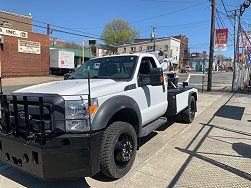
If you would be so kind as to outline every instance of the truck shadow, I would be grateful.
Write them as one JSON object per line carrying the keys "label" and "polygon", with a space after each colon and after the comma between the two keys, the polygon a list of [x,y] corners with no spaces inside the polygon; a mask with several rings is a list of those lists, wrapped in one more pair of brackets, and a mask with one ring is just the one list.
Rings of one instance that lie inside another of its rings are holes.
{"label": "truck shadow", "polygon": [[[226,177],[231,175],[235,175],[235,178],[239,178],[250,183],[251,179],[250,173],[244,165],[248,165],[251,158],[251,147],[250,143],[251,137],[251,132],[244,132],[238,125],[234,128],[229,128],[227,124],[223,125],[216,125],[212,123],[215,117],[220,117],[230,119],[236,121],[242,119],[245,108],[236,106],[227,105],[234,95],[234,93],[230,98],[212,117],[207,123],[200,123],[201,127],[194,134],[187,146],[182,148],[180,147],[175,147],[176,150],[189,156],[184,162],[172,180],[167,186],[169,188],[179,185],[183,184],[182,185],[187,187],[191,186],[190,182],[186,182],[188,177],[192,177],[192,169],[196,169],[207,168],[214,172],[212,176],[216,177],[224,171]],[[200,160],[199,166],[195,161]],[[205,182],[209,185],[211,185],[210,181]],[[203,180],[203,174],[198,179],[202,178]],[[235,163],[231,162],[235,160],[237,161]],[[204,173],[202,169],[200,174]],[[196,178],[194,177],[193,181],[196,181]],[[217,179],[213,179],[212,181],[217,181]],[[220,168],[221,172],[217,172]],[[208,174],[209,178],[212,174]],[[197,172],[197,176],[200,171]],[[211,147],[207,146],[211,145]]]}
{"label": "truck shadow", "polygon": [[[34,188],[63,188],[61,187],[68,188],[73,188],[71,187],[78,188],[89,188],[90,186],[85,179],[86,178],[76,180],[60,181],[50,181],[46,182],[39,179],[23,172],[6,165],[6,168],[2,168],[0,165],[0,175],[4,177],[2,182],[0,184],[0,188],[4,183],[4,187],[8,187],[9,186],[5,186],[12,181],[25,187]],[[150,133],[150,134],[146,136],[141,138],[140,143],[140,147],[141,147],[156,136],[158,135],[158,131],[164,131],[174,123],[175,123],[174,118],[170,118],[167,123],[158,128],[157,131],[154,131]],[[92,179],[103,182],[112,182],[116,180],[105,176],[101,173],[99,173],[92,177]]]}
{"label": "truck shadow", "polygon": [[[172,118],[168,119],[167,123],[166,123],[158,128],[156,131],[153,131],[148,135],[144,137],[143,136],[140,140],[140,147],[141,147],[156,136],[158,135],[158,132],[157,131],[164,131],[173,124],[175,123],[175,118],[171,117]],[[99,173],[92,177],[92,178],[98,181],[107,182],[108,182],[117,181],[113,179],[105,176],[101,173]]]}

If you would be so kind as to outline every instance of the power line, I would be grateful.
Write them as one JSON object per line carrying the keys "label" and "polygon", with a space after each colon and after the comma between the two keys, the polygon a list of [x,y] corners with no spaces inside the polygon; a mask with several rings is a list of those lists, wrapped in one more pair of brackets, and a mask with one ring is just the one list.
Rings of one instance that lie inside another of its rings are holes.
{"label": "power line", "polygon": [[174,3],[189,4],[197,4],[197,2],[191,1],[182,1],[168,0],[141,0],[139,1],[148,2],[154,2],[169,3]]}
{"label": "power line", "polygon": [[[218,9],[216,9],[216,10],[218,21],[216,18],[217,24],[220,29],[221,27],[219,26],[218,19],[220,21],[222,28],[226,28],[226,25],[220,15]],[[235,43],[233,41],[234,39],[229,30],[228,29],[229,36],[229,40],[233,43]]]}
{"label": "power line", "polygon": [[156,26],[159,28],[172,27],[176,27],[191,26],[195,26],[199,24],[200,25],[203,23],[207,23],[211,20],[203,20],[205,21],[194,22],[182,24],[169,25],[161,26]]}
{"label": "power line", "polygon": [[[92,34],[93,33],[84,32],[82,31],[69,28],[56,25],[52,24],[49,23],[50,24],[48,25],[50,25],[58,28],[67,30],[80,33],[91,35],[99,37],[102,37],[100,35]],[[46,24],[47,26],[48,23],[46,23],[41,21],[33,20],[31,21],[43,24]]]}
{"label": "power line", "polygon": [[[50,29],[53,31],[62,33],[67,34],[78,36],[86,38],[92,38],[101,40],[105,40],[103,39],[102,38],[93,36],[80,34],[68,31],[58,30],[60,29],[52,29],[54,28]],[[10,18],[0,17],[2,19],[3,19],[15,22],[24,24],[34,26],[39,28],[48,29],[46,28],[48,27],[39,25],[35,24],[32,24],[24,22],[11,19]]]}
{"label": "power line", "polygon": [[142,19],[131,22],[129,23],[136,23],[145,21],[150,20],[161,17],[165,16],[179,12],[192,8],[197,7],[203,5],[201,4],[196,4],[198,5],[187,6],[189,7],[184,7],[184,8],[172,11],[158,15]]}
{"label": "power line", "polygon": [[223,0],[220,0],[222,4],[227,16],[229,20],[233,27],[235,25],[233,24],[231,19],[230,18],[229,13],[228,15],[228,11],[225,5]]}

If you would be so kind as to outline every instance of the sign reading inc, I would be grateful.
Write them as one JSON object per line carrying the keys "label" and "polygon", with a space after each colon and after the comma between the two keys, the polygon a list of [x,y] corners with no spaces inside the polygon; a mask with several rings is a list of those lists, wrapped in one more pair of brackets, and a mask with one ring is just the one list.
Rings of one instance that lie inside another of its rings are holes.
{"label": "sign reading inc", "polygon": [[27,53],[37,54],[41,54],[41,50],[40,46],[41,46],[39,42],[36,42],[24,40],[18,40],[18,52]]}
{"label": "sign reading inc", "polygon": [[13,29],[0,27],[0,35],[6,35],[16,37],[24,38],[28,38],[28,33],[23,31],[15,30]]}

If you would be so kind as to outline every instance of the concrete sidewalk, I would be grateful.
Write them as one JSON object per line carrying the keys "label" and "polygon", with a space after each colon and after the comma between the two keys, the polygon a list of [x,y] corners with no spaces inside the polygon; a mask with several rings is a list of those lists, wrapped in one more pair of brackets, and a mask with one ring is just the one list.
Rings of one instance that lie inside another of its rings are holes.
{"label": "concrete sidewalk", "polygon": [[44,182],[5,165],[0,166],[0,188],[19,187],[112,187],[211,187],[251,187],[251,126],[251,98],[247,95],[237,94],[233,96],[229,93],[205,93],[199,95],[198,110],[199,111],[195,120],[192,124],[187,124],[175,123],[171,121],[167,124],[161,127],[142,140],[141,146],[132,169],[126,176],[118,180],[114,181],[99,174],[92,178],[86,178],[81,181],[72,181]]}

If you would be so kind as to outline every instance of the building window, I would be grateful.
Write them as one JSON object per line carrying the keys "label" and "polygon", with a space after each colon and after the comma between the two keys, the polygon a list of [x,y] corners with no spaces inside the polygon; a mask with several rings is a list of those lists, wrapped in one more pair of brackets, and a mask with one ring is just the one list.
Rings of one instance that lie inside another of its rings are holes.
{"label": "building window", "polygon": [[155,46],[147,46],[147,51],[153,51],[154,47]]}
{"label": "building window", "polygon": [[131,47],[131,51],[134,52],[136,52],[136,47]]}
{"label": "building window", "polygon": [[124,53],[126,53],[126,47],[124,47],[123,52]]}

